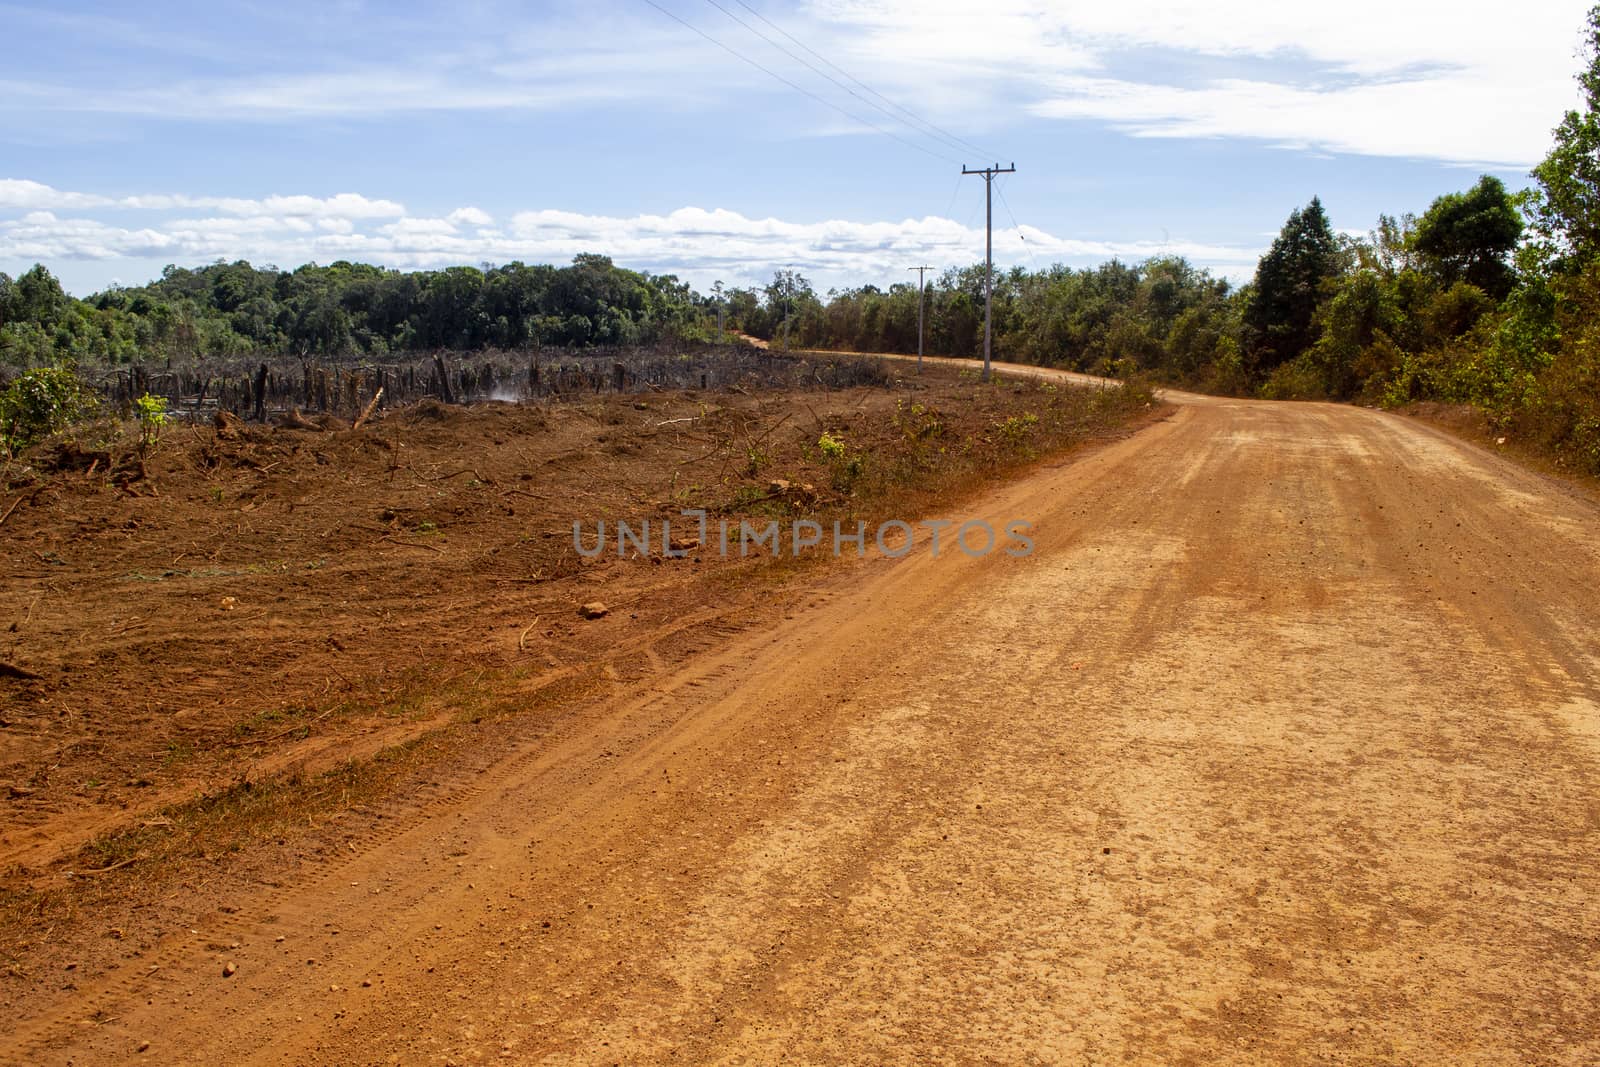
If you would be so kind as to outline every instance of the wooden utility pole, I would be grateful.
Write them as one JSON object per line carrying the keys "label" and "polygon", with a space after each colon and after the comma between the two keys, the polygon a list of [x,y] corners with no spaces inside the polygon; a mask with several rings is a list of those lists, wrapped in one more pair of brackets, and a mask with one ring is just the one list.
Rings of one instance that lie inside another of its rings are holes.
{"label": "wooden utility pole", "polygon": [[918,335],[918,354],[917,371],[920,376],[923,366],[924,338],[924,304],[925,288],[923,280],[925,270],[934,269],[930,266],[923,265],[921,266],[907,268],[908,271],[913,270],[917,271],[919,276]]}
{"label": "wooden utility pole", "polygon": [[991,329],[992,281],[993,266],[992,261],[992,187],[994,177],[998,174],[1015,172],[1014,164],[1002,169],[997,163],[987,168],[970,169],[964,166],[962,173],[983,175],[986,185],[986,260],[985,293],[984,354],[984,367],[981,380],[988,382],[991,378],[991,363],[992,333]]}

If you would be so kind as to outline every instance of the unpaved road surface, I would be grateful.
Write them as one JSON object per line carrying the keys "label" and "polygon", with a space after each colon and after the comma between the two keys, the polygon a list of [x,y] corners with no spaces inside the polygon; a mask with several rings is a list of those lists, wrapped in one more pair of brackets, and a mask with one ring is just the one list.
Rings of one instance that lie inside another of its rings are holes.
{"label": "unpaved road surface", "polygon": [[1173,417],[990,494],[962,517],[1033,522],[1033,556],[879,558],[832,574],[803,609],[713,655],[662,669],[637,690],[505,760],[464,794],[426,801],[377,840],[208,920],[110,978],[86,981],[47,1012],[11,1021],[0,1054],[5,1062],[516,1063],[1597,1063],[1600,1055],[1600,510],[1586,497],[1407,420],[1353,408],[1178,398]]}

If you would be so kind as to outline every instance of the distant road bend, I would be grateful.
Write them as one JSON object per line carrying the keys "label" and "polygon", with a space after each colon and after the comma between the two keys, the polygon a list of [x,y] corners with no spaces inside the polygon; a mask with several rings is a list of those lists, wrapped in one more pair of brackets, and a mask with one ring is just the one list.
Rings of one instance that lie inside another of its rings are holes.
{"label": "distant road bend", "polygon": [[[3,1062],[122,1063],[144,1039],[159,1062],[352,1063],[1227,1063],[1596,1064],[1600,1051],[1600,509],[1585,495],[1402,417],[1349,407],[1174,396],[1176,413],[1118,442],[1053,463],[974,502],[967,517],[1032,521],[1036,552],[1029,558],[910,555],[831,576],[776,629],[739,636],[728,650],[671,668],[490,777],[481,791],[425,811],[403,833],[197,931],[148,978],[113,978],[0,1037]],[[221,982],[208,942],[237,940],[238,974]]]}

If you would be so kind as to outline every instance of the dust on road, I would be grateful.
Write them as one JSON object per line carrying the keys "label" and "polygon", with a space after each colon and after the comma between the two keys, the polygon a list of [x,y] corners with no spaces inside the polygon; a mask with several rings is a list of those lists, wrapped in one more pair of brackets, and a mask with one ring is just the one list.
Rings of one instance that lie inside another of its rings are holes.
{"label": "dust on road", "polygon": [[268,893],[164,950],[158,972],[108,979],[15,1030],[29,1061],[120,1062],[146,1040],[164,1062],[636,1063],[1223,1062],[1594,1063],[1600,1056],[1600,654],[1594,591],[1600,584],[1600,510],[1584,496],[1401,418],[1346,407],[1190,399],[1167,422],[993,492],[970,517],[1033,522],[1034,555],[879,559],[831,576],[791,619],[671,671],[500,764],[472,796],[438,803],[380,845]]}

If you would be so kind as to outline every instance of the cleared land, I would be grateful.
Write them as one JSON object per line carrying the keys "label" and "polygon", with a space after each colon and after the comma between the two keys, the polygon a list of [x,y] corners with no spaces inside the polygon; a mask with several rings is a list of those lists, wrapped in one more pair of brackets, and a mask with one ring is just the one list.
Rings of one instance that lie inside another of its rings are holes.
{"label": "cleared land", "polygon": [[[11,483],[0,498],[8,579],[0,602],[0,998],[13,1013],[137,957],[244,883],[328,849],[322,830],[362,818],[397,821],[470,783],[508,750],[560,729],[573,710],[606,699],[766,621],[802,591],[787,588],[819,561],[683,547],[674,559],[661,552],[664,519],[681,545],[699,531],[679,510],[700,506],[732,524],[916,516],[972,491],[994,475],[1154,413],[1147,394],[981,386],[952,372],[909,382],[868,363],[759,357],[739,368],[714,362],[722,389],[601,394],[525,405],[415,406],[387,413],[358,431],[334,419],[279,429],[230,423],[174,426],[141,471],[125,432],[89,426],[5,469]],[[616,553],[616,520],[652,526],[651,550]],[[595,560],[573,551],[574,520],[592,545],[597,521],[607,522],[609,549]],[[605,618],[583,619],[578,607],[600,600]],[[833,456],[818,447],[824,433],[840,444]]]}
{"label": "cleared land", "polygon": [[962,517],[1034,522],[1032,557],[874,559],[828,572],[746,630],[682,662],[652,662],[469,779],[401,809],[353,811],[292,864],[234,884],[211,910],[16,1012],[11,1057],[115,1063],[149,1040],[162,1057],[288,1062],[1301,1062],[1592,1063],[1600,1054],[1600,801],[1600,657],[1594,591],[1600,584],[1600,510],[1590,498],[1412,422],[1356,408],[1177,398],[1175,415],[966,502]]}

